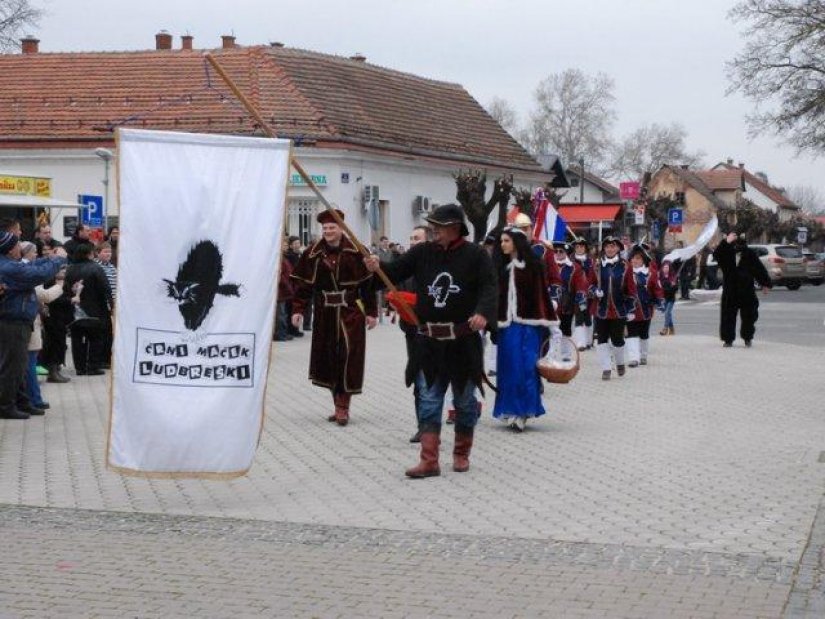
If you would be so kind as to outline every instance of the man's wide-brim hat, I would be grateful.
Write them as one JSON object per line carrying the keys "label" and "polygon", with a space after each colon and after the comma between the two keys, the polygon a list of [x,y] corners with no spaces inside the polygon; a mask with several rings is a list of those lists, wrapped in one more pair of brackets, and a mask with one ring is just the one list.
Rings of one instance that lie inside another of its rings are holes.
{"label": "man's wide-brim hat", "polygon": [[576,237],[572,242],[572,246],[579,245],[583,245],[588,248],[589,248],[590,244],[588,240],[586,238],[582,237]]}
{"label": "man's wide-brim hat", "polygon": [[553,241],[553,248],[557,250],[560,249],[564,250],[568,254],[573,251],[572,245],[564,241]]}
{"label": "man's wide-brim hat", "polygon": [[613,243],[618,247],[620,251],[624,250],[624,245],[619,238],[612,236],[606,236],[602,241],[601,245],[602,251],[607,244]]}
{"label": "man's wide-brim hat", "polygon": [[[316,220],[321,224],[332,223],[338,223],[332,214],[330,210],[323,210],[316,216]],[[342,221],[344,218],[344,214],[340,209],[335,209],[335,211],[339,216]]]}
{"label": "man's wide-brim hat", "polygon": [[458,224],[461,226],[461,237],[469,236],[469,230],[465,222],[463,210],[457,204],[447,204],[435,208],[432,213],[425,218],[430,224],[438,226],[448,226]]}
{"label": "man's wide-brim hat", "polygon": [[649,264],[651,260],[651,255],[649,252],[648,247],[646,247],[644,243],[639,243],[632,246],[631,252],[631,256],[637,254],[641,256],[645,264]]}

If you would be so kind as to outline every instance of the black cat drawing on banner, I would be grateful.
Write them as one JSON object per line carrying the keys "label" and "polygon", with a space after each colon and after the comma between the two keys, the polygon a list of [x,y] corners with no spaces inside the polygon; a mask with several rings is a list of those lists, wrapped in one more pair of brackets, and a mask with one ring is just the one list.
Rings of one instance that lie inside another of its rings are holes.
{"label": "black cat drawing on banner", "polygon": [[178,308],[184,320],[185,327],[192,331],[197,330],[206,318],[213,306],[216,295],[240,297],[239,284],[220,284],[223,270],[222,256],[214,242],[206,240],[200,241],[191,248],[184,262],[180,264],[175,281],[163,279],[166,285],[167,296],[178,303]]}

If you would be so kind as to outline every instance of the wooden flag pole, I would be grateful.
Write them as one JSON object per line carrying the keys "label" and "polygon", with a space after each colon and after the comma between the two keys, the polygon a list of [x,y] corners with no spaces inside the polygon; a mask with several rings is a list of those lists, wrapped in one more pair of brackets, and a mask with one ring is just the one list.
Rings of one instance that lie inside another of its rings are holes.
{"label": "wooden flag pole", "polygon": [[[318,198],[344,232],[353,243],[361,254],[367,257],[371,255],[367,249],[360,241],[340,216],[335,208],[331,205],[311,178],[295,158],[291,157],[290,162],[292,166]],[[261,115],[254,105],[237,86],[214,57],[209,53],[204,53],[205,58],[223,80],[232,92],[269,137],[274,138],[278,136]],[[395,299],[409,314],[414,320],[416,326],[420,326],[419,320],[413,309],[399,294]],[[397,289],[380,267],[376,272],[388,290],[397,293]]]}

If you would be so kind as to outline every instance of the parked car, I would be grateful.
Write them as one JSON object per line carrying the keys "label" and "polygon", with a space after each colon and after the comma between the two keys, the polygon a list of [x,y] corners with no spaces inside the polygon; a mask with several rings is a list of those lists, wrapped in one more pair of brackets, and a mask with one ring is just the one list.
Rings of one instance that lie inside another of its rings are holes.
{"label": "parked car", "polygon": [[818,256],[825,256],[825,254],[816,254],[809,250],[803,249],[802,252],[806,267],[807,283],[817,286],[821,285],[825,279],[825,259]]}
{"label": "parked car", "polygon": [[785,286],[790,290],[798,290],[807,279],[806,266],[802,251],[799,246],[782,244],[768,244],[766,245],[749,245],[756,253],[767,269],[773,286]]}

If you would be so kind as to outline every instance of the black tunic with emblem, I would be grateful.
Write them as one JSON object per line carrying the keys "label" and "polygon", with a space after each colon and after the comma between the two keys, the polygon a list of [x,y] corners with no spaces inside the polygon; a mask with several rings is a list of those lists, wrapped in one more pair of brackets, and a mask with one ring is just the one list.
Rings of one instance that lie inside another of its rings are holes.
{"label": "black tunic with emblem", "polygon": [[[497,284],[495,272],[490,257],[483,248],[459,238],[446,249],[433,242],[420,243],[390,263],[381,262],[381,266],[391,281],[395,283],[411,278],[417,296],[415,311],[421,323],[449,323],[465,325],[472,315],[479,314],[485,317],[490,328],[496,325]],[[419,371],[423,371],[428,384],[432,385],[436,379],[450,380],[460,390],[469,379],[480,388],[483,374],[483,352],[481,336],[477,333],[469,333],[450,340],[437,340],[419,333],[416,337],[406,372],[406,383],[411,385]]]}

